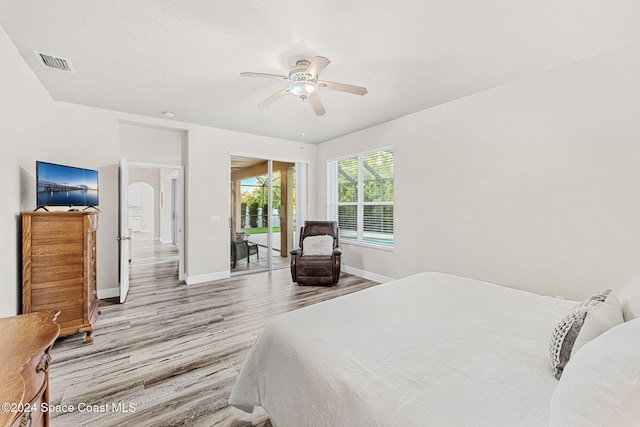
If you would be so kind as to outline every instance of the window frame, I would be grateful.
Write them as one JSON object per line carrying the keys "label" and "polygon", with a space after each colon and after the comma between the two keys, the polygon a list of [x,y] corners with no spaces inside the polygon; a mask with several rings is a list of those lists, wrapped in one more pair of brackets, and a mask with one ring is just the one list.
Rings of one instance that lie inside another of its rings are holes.
{"label": "window frame", "polygon": [[[340,243],[350,244],[391,251],[395,249],[395,208],[393,215],[393,222],[394,230],[392,244],[387,244],[377,243],[369,241],[363,239],[364,229],[364,206],[395,206],[395,184],[396,178],[395,173],[396,151],[394,146],[386,146],[374,149],[351,154],[327,160],[327,217],[331,220],[338,221],[338,206],[356,206],[356,238],[341,238]],[[393,179],[393,201],[364,202],[364,157],[369,154],[382,151],[392,151],[394,168]],[[357,190],[357,197],[355,202],[338,202],[338,161],[357,158],[358,167]]]}

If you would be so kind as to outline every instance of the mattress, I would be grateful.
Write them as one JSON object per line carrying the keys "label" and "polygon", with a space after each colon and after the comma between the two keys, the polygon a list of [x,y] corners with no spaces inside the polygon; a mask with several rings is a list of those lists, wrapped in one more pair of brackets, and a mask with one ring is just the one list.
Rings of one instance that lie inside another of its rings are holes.
{"label": "mattress", "polygon": [[440,273],[421,273],[287,313],[270,322],[257,339],[246,360],[229,399],[229,404],[249,412],[256,406],[263,406],[275,426],[455,426],[472,425],[539,426],[548,424],[550,396],[558,382],[551,373],[548,349],[550,338],[557,323],[576,303],[531,293],[476,280]]}

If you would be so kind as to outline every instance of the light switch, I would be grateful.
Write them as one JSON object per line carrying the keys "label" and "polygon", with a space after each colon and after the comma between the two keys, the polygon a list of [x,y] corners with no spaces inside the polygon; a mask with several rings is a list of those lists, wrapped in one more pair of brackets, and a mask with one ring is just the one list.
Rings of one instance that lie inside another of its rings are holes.
{"label": "light switch", "polygon": [[215,223],[220,221],[220,217],[216,215],[213,215],[209,217],[209,221],[212,223]]}

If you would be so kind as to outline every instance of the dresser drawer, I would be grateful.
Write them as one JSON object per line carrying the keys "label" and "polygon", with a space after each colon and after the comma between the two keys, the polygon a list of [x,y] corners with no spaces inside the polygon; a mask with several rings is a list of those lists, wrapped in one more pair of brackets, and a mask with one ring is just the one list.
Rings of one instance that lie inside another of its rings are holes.
{"label": "dresser drawer", "polygon": [[90,308],[97,303],[96,287],[98,211],[94,212],[79,211],[67,212],[22,212],[22,308],[23,314],[49,310],[57,310],[61,312],[57,322],[61,325],[60,337],[81,332],[86,333],[85,341],[90,343],[95,316],[90,317],[91,313],[98,312]]}

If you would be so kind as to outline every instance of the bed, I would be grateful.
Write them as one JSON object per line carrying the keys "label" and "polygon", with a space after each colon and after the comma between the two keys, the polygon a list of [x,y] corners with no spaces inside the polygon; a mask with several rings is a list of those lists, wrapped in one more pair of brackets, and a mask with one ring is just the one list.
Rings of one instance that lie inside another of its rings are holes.
{"label": "bed", "polygon": [[246,360],[229,399],[229,404],[250,413],[255,406],[263,406],[275,426],[444,426],[483,425],[534,426],[549,425],[550,402],[559,382],[550,371],[549,342],[555,327],[576,306],[576,302],[538,295],[485,282],[441,273],[421,273],[288,313],[270,322],[257,339]]}

